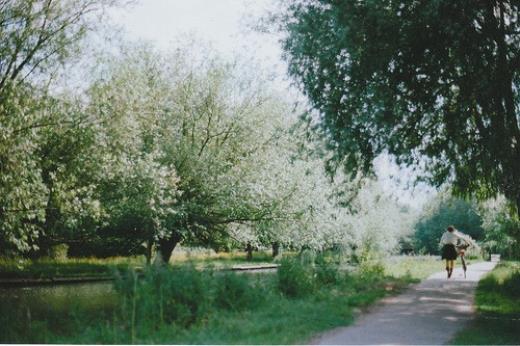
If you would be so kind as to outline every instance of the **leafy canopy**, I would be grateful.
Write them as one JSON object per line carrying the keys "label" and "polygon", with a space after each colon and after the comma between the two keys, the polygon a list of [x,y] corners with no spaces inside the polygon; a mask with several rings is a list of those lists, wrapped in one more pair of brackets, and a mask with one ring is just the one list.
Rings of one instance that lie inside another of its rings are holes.
{"label": "leafy canopy", "polygon": [[520,43],[519,1],[413,1],[302,0],[288,2],[279,22],[286,34],[283,45],[290,73],[298,82],[314,108],[320,112],[319,124],[335,155],[335,163],[343,162],[348,170],[360,169],[370,171],[373,159],[380,153],[388,152],[396,156],[398,162],[425,168],[424,178],[437,185],[452,180],[457,192],[485,197],[503,193],[511,201],[520,206],[520,127],[519,123]]}
{"label": "leafy canopy", "polygon": [[72,0],[68,1],[42,0],[0,0],[0,247],[6,251],[17,250],[25,252],[39,249],[38,239],[45,233],[49,238],[66,229],[84,229],[92,220],[97,212],[97,202],[91,198],[91,178],[86,167],[95,168],[90,160],[80,155],[92,147],[92,131],[84,126],[85,119],[81,115],[81,108],[68,99],[59,100],[51,95],[49,86],[53,81],[56,72],[78,52],[83,37],[98,21],[106,6],[115,5],[118,1],[108,0]]}
{"label": "leafy canopy", "polygon": [[468,235],[477,241],[483,240],[484,236],[483,221],[478,211],[473,203],[452,196],[448,193],[439,193],[441,194],[430,202],[420,219],[415,226],[414,242],[416,250],[423,251],[432,254],[437,254],[439,249],[439,240],[448,225],[453,225],[456,229]]}

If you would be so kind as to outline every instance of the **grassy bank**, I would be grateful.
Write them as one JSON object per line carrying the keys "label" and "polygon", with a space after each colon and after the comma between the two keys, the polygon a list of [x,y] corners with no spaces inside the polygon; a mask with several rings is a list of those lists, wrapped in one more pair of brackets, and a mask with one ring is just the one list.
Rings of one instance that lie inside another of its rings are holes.
{"label": "grassy bank", "polygon": [[[133,268],[141,268],[145,266],[146,262],[144,256],[139,256],[135,257],[118,257],[99,259],[100,258],[54,259],[45,258],[37,260],[4,258],[0,258],[0,279],[43,279],[60,277],[62,278],[75,277],[101,277],[112,276],[115,271]],[[170,264],[174,266],[183,266],[189,263],[201,269],[210,266],[217,269],[223,268],[227,268],[237,265],[252,264],[250,265],[267,264],[273,262],[272,256],[266,252],[259,252],[255,253],[252,259],[247,259],[245,252],[216,253],[206,250],[190,250],[183,249],[173,253]]]}
{"label": "grassy bank", "polygon": [[31,260],[27,259],[12,259],[0,258],[0,279],[42,279],[60,277],[93,277],[102,276],[100,277],[110,276],[117,270],[123,270],[132,267],[144,266],[144,259],[137,257],[116,257],[118,258],[97,259],[93,258],[77,259],[62,259],[58,260],[50,259]]}
{"label": "grassy bank", "polygon": [[421,260],[411,268],[423,267],[419,275],[410,270],[397,270],[400,265],[407,267],[414,261],[410,258],[392,261],[391,267],[402,274],[386,275],[382,265],[362,265],[348,272],[341,270],[327,258],[318,258],[313,264],[304,258],[284,259],[278,273],[260,274],[237,274],[230,272],[200,271],[190,265],[146,270],[144,278],[138,279],[132,271],[121,272],[114,289],[97,296],[90,296],[86,299],[62,296],[54,298],[47,296],[32,304],[18,299],[4,299],[0,307],[0,343],[112,343],[225,344],[241,343],[250,344],[284,344],[305,342],[318,333],[336,327],[350,324],[358,310],[389,294],[394,294],[427,274],[425,267],[438,268],[435,260]]}
{"label": "grassy bank", "polygon": [[469,345],[467,344],[505,345],[518,344],[520,341],[519,333],[520,327],[520,262],[502,262],[495,269],[479,282],[476,293],[475,302],[478,313],[476,320],[467,328],[460,332],[452,342],[452,344]]}

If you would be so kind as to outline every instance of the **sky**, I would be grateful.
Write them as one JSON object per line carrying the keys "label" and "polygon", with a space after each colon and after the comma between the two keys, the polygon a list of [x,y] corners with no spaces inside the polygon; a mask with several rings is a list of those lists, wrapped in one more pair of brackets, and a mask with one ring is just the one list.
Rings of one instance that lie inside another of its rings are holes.
{"label": "sky", "polygon": [[[281,56],[281,50],[278,36],[259,32],[253,29],[259,19],[269,11],[276,11],[276,0],[137,0],[130,6],[111,10],[109,14],[112,23],[119,27],[125,39],[151,42],[160,50],[169,50],[178,42],[189,35],[208,43],[223,56],[232,57],[243,54],[254,57],[263,67],[277,76],[275,83],[282,89],[288,89],[290,82],[286,74],[286,65]],[[375,164],[376,171],[385,190],[391,192],[402,202],[418,209],[433,195],[434,190],[421,183],[412,191],[405,188],[413,177],[412,170],[400,169],[386,157],[380,157]],[[294,90],[288,93],[294,94]]]}
{"label": "sky", "polygon": [[155,43],[158,48],[166,50],[170,48],[180,39],[189,35],[211,42],[213,46],[219,53],[229,56],[246,52],[254,55],[266,65],[279,70],[284,74],[285,66],[281,58],[281,50],[276,37],[272,34],[262,34],[252,28],[262,16],[270,10],[275,8],[275,0],[137,0],[133,5],[112,10],[110,15],[114,23],[122,27],[126,37]]}

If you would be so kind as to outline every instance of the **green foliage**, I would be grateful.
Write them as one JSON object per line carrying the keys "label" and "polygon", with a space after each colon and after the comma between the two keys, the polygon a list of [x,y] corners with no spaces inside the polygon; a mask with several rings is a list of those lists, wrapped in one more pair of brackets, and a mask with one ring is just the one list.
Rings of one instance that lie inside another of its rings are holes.
{"label": "green foliage", "polygon": [[497,198],[484,201],[480,206],[480,212],[483,218],[483,227],[485,230],[485,236],[483,246],[484,250],[490,253],[496,253],[501,254],[503,258],[516,259],[520,258],[520,219],[511,212],[511,204],[506,201],[502,195]]}
{"label": "green foliage", "polygon": [[[277,274],[277,284],[280,291],[288,297],[302,297],[310,294],[323,287],[339,285],[340,286],[351,281],[351,275],[342,268],[343,263],[337,260],[339,257],[336,251],[322,251],[318,252],[307,250],[299,254],[299,256],[284,258],[280,264]],[[366,262],[357,268],[357,274],[368,277],[369,276],[381,278],[384,274],[384,269],[378,264],[376,264]]]}
{"label": "green foliage", "polygon": [[126,272],[116,281],[115,288],[117,292],[124,296],[122,316],[132,316],[130,328],[134,328],[137,320],[142,324],[146,324],[151,327],[165,323],[173,323],[185,327],[202,320],[208,313],[211,301],[210,273],[199,271],[190,266],[174,269],[160,266],[147,268],[142,279],[133,271]]}
{"label": "green foliage", "polygon": [[67,259],[67,257],[69,246],[66,244],[60,244],[52,247],[51,250],[50,254],[50,258],[56,260],[63,260]]}
{"label": "green foliage", "polygon": [[480,281],[477,293],[477,304],[482,311],[498,313],[513,312],[520,312],[520,305],[516,302],[520,294],[520,265],[516,262],[505,262],[498,265],[495,270]]}
{"label": "green foliage", "polygon": [[[352,248],[370,244],[371,250],[389,253],[395,249],[398,237],[409,230],[409,214],[375,182],[359,177],[353,184],[347,183],[347,177],[339,174],[332,180],[322,165],[329,154],[320,141],[308,142],[304,125],[298,122],[291,106],[272,90],[267,78],[249,61],[245,70],[222,59],[209,49],[204,51],[204,58],[197,59],[199,42],[190,42],[170,53],[159,54],[149,45],[122,44],[95,61],[96,71],[90,75],[82,91],[70,90],[64,85],[44,84],[51,72],[59,72],[68,56],[81,46],[80,39],[90,27],[90,17],[113,0],[75,0],[66,4],[54,1],[44,3],[15,1],[0,7],[1,32],[7,35],[0,47],[0,78],[0,118],[3,130],[0,136],[0,245],[7,255],[22,255],[34,258],[51,255],[53,245],[69,244],[69,254],[75,256],[102,256],[146,254],[149,261],[155,248],[166,263],[178,243],[217,248],[238,246],[249,243],[255,246],[274,243],[295,248],[323,249],[338,244]],[[336,280],[326,271],[318,275],[326,282]],[[41,33],[43,41],[30,49]],[[10,25],[17,18],[27,25]],[[25,73],[35,73],[33,78],[23,78]],[[358,190],[362,191],[356,199],[351,199]]]}
{"label": "green foliage", "polygon": [[101,15],[102,8],[117,2],[110,0],[75,0],[67,4],[54,1],[43,2],[15,0],[3,3],[0,9],[0,35],[2,39],[0,44],[0,118],[2,133],[0,137],[0,246],[11,254],[32,252],[47,256],[50,246],[63,241],[70,230],[92,229],[92,221],[98,214],[98,205],[92,197],[91,176],[96,174],[98,168],[85,156],[85,152],[96,153],[92,148],[92,127],[86,125],[85,114],[80,115],[78,103],[64,95],[58,100],[49,91],[56,73],[76,51],[83,37]]}
{"label": "green foliage", "polygon": [[377,261],[365,261],[360,264],[359,270],[361,275],[367,278],[371,278],[378,277],[382,276],[385,272],[385,270],[384,266],[381,262]]}
{"label": "green foliage", "polygon": [[334,260],[335,255],[324,252],[317,254],[314,265],[316,265],[314,269],[317,282],[324,285],[333,285],[338,283],[342,280],[342,275],[339,270],[340,263]]}
{"label": "green foliage", "polygon": [[369,171],[375,156],[387,152],[395,156],[399,163],[416,166],[423,178],[438,186],[447,181],[453,181],[457,193],[474,194],[482,198],[502,193],[520,209],[520,131],[518,101],[520,86],[519,64],[520,50],[518,13],[520,6],[517,1],[482,2],[445,0],[424,2],[411,1],[300,0],[281,2],[287,5],[278,22],[284,34],[283,46],[289,66],[289,71],[320,115],[317,126],[336,154],[331,160],[351,172],[358,170]]}
{"label": "green foliage", "polygon": [[266,298],[264,295],[265,293],[262,288],[252,284],[250,279],[246,275],[248,274],[237,274],[232,272],[230,273],[226,273],[221,276],[216,277],[215,299],[215,303],[218,308],[234,311],[238,311],[246,309],[252,310],[261,305]]}
{"label": "green foliage", "polygon": [[416,251],[424,251],[429,254],[439,254],[439,242],[442,235],[448,226],[452,225],[457,229],[470,236],[477,241],[481,241],[484,237],[484,231],[482,225],[483,221],[476,207],[471,203],[461,199],[440,195],[437,199],[432,201],[430,205],[426,207],[426,211],[421,219],[415,226],[414,242]]}
{"label": "green foliage", "polygon": [[0,121],[3,128],[0,135],[0,244],[7,254],[19,251],[28,251],[37,247],[33,243],[38,236],[41,229],[39,226],[45,221],[45,210],[47,189],[41,177],[35,153],[35,148],[38,137],[26,125],[31,124],[37,124],[43,120],[36,109],[45,105],[45,102],[37,99],[31,95],[32,88],[20,87],[16,88],[12,87],[4,93],[5,98],[0,99]]}
{"label": "green foliage", "polygon": [[[398,291],[416,277],[395,278],[373,275],[362,275],[356,271],[341,273],[339,282],[320,285],[316,275],[314,278],[319,289],[303,296],[289,298],[280,291],[278,275],[272,274],[248,274],[232,275],[216,272],[198,272],[189,266],[182,269],[149,267],[141,278],[131,271],[123,272],[113,291],[109,285],[97,286],[92,289],[85,285],[54,288],[43,294],[18,294],[6,297],[0,289],[0,342],[6,343],[21,342],[29,343],[116,344],[144,343],[167,344],[284,344],[303,343],[318,333],[335,327],[349,325],[353,320],[353,309],[367,305],[390,293]],[[336,263],[327,255],[327,262],[333,268],[337,268]],[[242,302],[243,306],[233,303],[233,298]],[[168,305],[173,301],[181,307]],[[322,261],[318,253],[316,263]]]}
{"label": "green foliage", "polygon": [[517,343],[520,313],[520,301],[519,297],[520,287],[520,266],[518,262],[501,262],[495,269],[480,281],[477,287],[475,303],[479,314],[474,322],[468,327],[457,334],[450,344],[486,344],[505,345]]}
{"label": "green foliage", "polygon": [[79,259],[84,258],[108,258],[120,256],[135,256],[144,255],[146,250],[141,238],[136,237],[135,233],[131,234],[124,232],[120,229],[103,229],[98,231],[97,234],[93,234],[91,238],[75,242],[70,244],[68,252],[70,257]]}
{"label": "green foliage", "polygon": [[186,244],[218,247],[230,240],[228,234],[235,230],[239,237],[248,230],[265,228],[271,220],[285,220],[293,218],[291,195],[298,187],[295,179],[288,180],[285,170],[290,164],[286,148],[289,132],[282,120],[288,112],[288,106],[271,95],[263,79],[239,73],[210,52],[202,62],[189,60],[194,47],[184,47],[169,55],[156,53],[149,47],[130,46],[121,49],[121,57],[107,65],[111,77],[93,84],[90,90],[92,108],[98,118],[105,120],[104,138],[108,139],[108,156],[117,158],[114,165],[106,168],[107,179],[102,185],[102,204],[106,206],[108,228],[113,228],[158,242],[160,251],[166,261],[177,243],[182,240]]}
{"label": "green foliage", "polygon": [[316,287],[315,285],[314,274],[311,266],[303,264],[302,258],[284,258],[281,262],[277,272],[278,284],[279,290],[288,297],[301,297],[312,293]]}

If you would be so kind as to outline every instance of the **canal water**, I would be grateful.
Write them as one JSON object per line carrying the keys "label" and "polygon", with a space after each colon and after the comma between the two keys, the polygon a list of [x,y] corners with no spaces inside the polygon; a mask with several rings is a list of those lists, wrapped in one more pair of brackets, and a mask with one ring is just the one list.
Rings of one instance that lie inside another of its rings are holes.
{"label": "canal water", "polygon": [[19,307],[38,309],[43,305],[49,308],[53,307],[58,309],[62,308],[66,309],[76,304],[99,305],[111,300],[116,297],[112,282],[96,282],[94,283],[80,283],[52,285],[44,285],[21,287],[0,287],[0,305],[4,306],[9,305],[16,305]]}
{"label": "canal water", "polygon": [[[83,283],[18,287],[0,287],[0,343],[10,343],[14,342],[29,343],[35,342],[30,335],[37,334],[34,329],[41,328],[43,333],[50,327],[58,330],[68,323],[74,323],[74,319],[88,315],[97,316],[104,315],[111,316],[118,301],[112,282],[96,282],[94,283]],[[29,338],[25,339],[24,335]]]}

